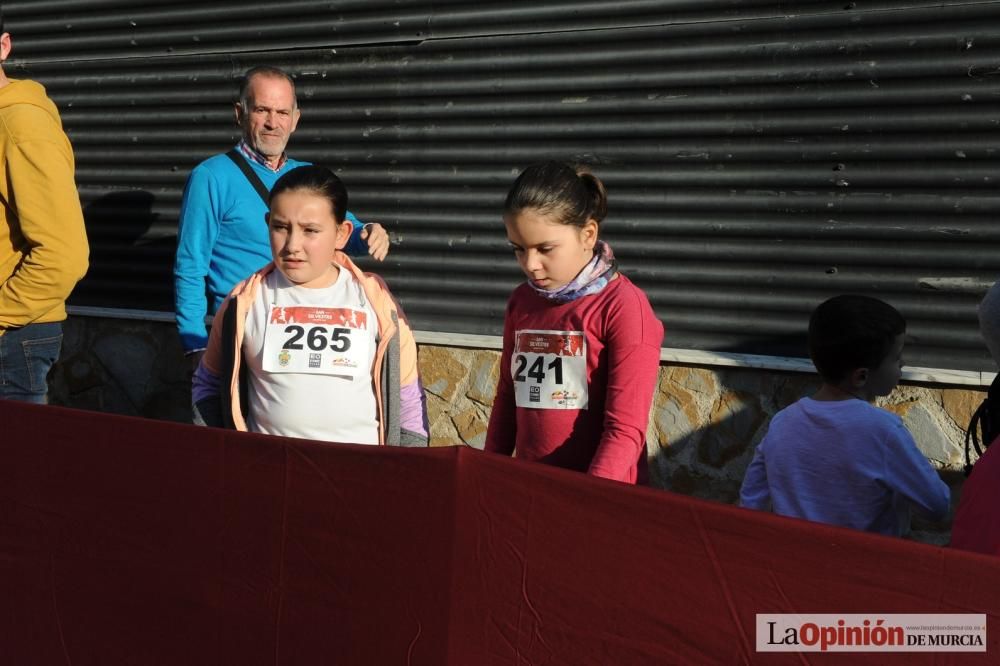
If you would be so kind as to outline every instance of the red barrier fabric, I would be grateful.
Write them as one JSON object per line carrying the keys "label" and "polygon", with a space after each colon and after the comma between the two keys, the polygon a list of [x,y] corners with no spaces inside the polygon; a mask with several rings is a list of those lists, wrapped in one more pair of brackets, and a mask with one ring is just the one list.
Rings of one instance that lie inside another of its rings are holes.
{"label": "red barrier fabric", "polygon": [[454,451],[435,450],[416,455],[397,449],[326,445],[46,407],[31,407],[0,402],[0,580],[4,610],[0,627],[0,663],[98,665],[347,664],[437,664],[447,647],[454,503]]}
{"label": "red barrier fabric", "polygon": [[[540,666],[554,664],[1000,664],[1000,559],[787,519],[458,448],[419,450],[332,445],[0,401],[0,663],[17,665],[388,664]],[[755,652],[755,613],[987,613],[987,653],[915,653],[767,654]]]}

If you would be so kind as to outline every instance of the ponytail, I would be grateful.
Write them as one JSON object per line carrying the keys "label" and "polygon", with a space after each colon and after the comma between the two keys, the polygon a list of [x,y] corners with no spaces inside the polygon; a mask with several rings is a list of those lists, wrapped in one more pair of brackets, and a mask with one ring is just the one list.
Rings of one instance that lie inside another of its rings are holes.
{"label": "ponytail", "polygon": [[532,210],[561,224],[583,227],[590,219],[599,224],[606,216],[608,207],[606,188],[600,179],[584,167],[575,168],[563,163],[550,161],[529,165],[516,180],[508,194],[505,203],[505,217],[514,217],[524,210]]}
{"label": "ponytail", "polygon": [[588,213],[588,219],[594,219],[599,225],[607,215],[607,194],[606,189],[602,181],[585,167],[577,167],[576,173],[582,184],[589,196],[590,202]]}

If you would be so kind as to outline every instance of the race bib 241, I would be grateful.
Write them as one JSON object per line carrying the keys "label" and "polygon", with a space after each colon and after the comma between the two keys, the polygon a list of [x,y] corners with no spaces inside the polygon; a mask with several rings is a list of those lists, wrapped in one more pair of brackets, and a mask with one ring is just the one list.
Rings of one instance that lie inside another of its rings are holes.
{"label": "race bib 241", "polygon": [[578,410],[587,408],[589,398],[586,377],[586,344],[583,331],[518,330],[515,334],[514,349],[511,361],[511,369],[517,407],[540,409],[567,409]]}

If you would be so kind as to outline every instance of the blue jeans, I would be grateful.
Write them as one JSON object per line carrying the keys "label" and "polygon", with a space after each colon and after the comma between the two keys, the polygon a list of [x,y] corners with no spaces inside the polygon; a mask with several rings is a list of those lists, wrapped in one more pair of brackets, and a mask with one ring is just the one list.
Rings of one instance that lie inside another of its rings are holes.
{"label": "blue jeans", "polygon": [[6,399],[43,404],[47,402],[47,374],[59,355],[62,339],[62,323],[52,323],[30,324],[21,328],[7,329],[0,337],[0,399]]}

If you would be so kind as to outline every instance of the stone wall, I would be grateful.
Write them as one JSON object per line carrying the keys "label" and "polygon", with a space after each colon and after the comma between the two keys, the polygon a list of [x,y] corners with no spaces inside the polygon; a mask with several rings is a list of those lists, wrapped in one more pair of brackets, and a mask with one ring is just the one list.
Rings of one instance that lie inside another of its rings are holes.
{"label": "stone wall", "polygon": [[[778,411],[820,387],[815,375],[754,369],[666,366],[662,366],[646,436],[652,485],[680,493],[726,503],[737,503],[742,478],[756,445],[764,435],[771,417]],[[441,446],[460,441],[480,448],[483,443],[499,366],[499,354],[494,351],[422,346],[420,353],[420,367],[427,394],[432,445]],[[964,430],[986,391],[911,385],[901,385],[890,395],[879,400],[879,405],[901,416],[919,446],[953,490],[953,509],[964,477]],[[934,543],[947,543],[949,524],[932,524],[914,517],[915,538]]]}
{"label": "stone wall", "polygon": [[[647,447],[653,486],[729,504],[736,502],[743,474],[774,413],[819,387],[814,375],[754,369],[662,366],[647,433]],[[172,324],[73,316],[66,324],[63,354],[52,375],[51,402],[74,407],[179,421],[189,418],[189,372]],[[462,443],[482,448],[499,369],[498,351],[422,345],[418,356],[427,399],[433,447]],[[953,488],[953,502],[962,483],[964,429],[986,391],[903,384],[878,404],[901,416],[920,447]],[[948,524],[936,525],[914,521],[917,538],[936,543],[946,543]]]}

